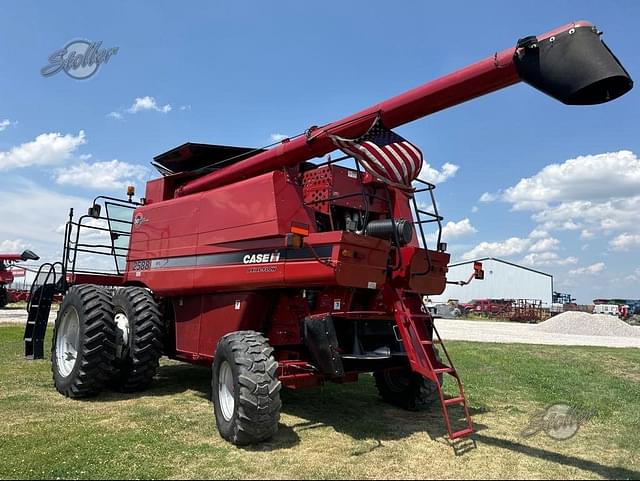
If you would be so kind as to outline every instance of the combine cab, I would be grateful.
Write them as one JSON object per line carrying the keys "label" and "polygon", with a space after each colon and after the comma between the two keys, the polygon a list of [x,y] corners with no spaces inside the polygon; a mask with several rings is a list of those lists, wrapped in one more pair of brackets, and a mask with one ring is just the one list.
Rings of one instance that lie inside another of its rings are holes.
{"label": "combine cab", "polygon": [[[258,443],[275,435],[281,411],[280,388],[294,389],[356,381],[360,374],[373,372],[382,399],[405,409],[420,409],[439,401],[450,440],[469,436],[473,431],[462,383],[421,299],[444,292],[450,257],[440,236],[442,218],[436,207],[433,185],[416,180],[422,163],[419,149],[389,129],[523,80],[567,104],[594,104],[611,100],[631,89],[632,81],[601,41],[597,29],[587,22],[578,22],[538,37],[525,37],[518,45],[471,66],[329,125],[310,127],[307,131],[268,150],[187,143],[154,159],[163,177],[147,182],[145,197],[139,201],[98,198],[85,216],[68,222],[63,261],[43,286],[66,293],[56,321],[52,358],[55,387],[65,396],[78,398],[96,395],[106,386],[125,391],[144,390],[152,381],[162,356],[211,367],[216,422],[222,437],[236,444]],[[43,357],[40,328],[26,352]],[[456,395],[446,399],[441,388],[445,378],[455,383]],[[29,317],[39,327],[45,318],[40,301]],[[425,229],[435,229],[436,243],[427,246]],[[341,156],[313,162],[339,148]],[[483,278],[482,265],[476,265],[471,278]],[[448,412],[453,405],[459,407],[454,417]],[[431,208],[419,208],[426,199]]]}

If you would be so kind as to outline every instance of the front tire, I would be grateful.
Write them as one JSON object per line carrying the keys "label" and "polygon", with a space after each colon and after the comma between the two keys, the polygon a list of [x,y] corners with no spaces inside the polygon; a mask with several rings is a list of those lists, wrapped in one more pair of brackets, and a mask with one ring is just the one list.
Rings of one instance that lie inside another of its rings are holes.
{"label": "front tire", "polygon": [[70,288],[65,296],[58,313],[54,330],[51,360],[54,385],[59,392],[68,398],[84,398],[98,395],[112,374],[115,346],[115,328],[113,324],[113,308],[108,291],[93,285],[77,285]]}
{"label": "front tire", "polygon": [[115,363],[114,361],[115,373],[110,384],[114,389],[124,392],[134,392],[143,390],[151,384],[159,366],[159,360],[163,352],[164,327],[160,310],[152,294],[147,289],[139,287],[124,287],[117,290],[113,297],[114,321],[117,337]]}
{"label": "front tire", "polygon": [[280,397],[281,384],[277,378],[278,363],[272,355],[273,351],[267,340],[262,334],[252,331],[239,331],[227,335],[221,338],[218,344],[212,369],[212,380],[213,400],[217,427],[222,437],[235,445],[248,445],[267,440],[276,434],[280,417],[281,402]]}

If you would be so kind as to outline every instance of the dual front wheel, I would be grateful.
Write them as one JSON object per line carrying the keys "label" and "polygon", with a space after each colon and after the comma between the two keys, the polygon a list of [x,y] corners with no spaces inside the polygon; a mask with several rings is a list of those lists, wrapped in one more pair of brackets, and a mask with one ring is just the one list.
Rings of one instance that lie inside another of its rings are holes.
{"label": "dual front wheel", "polygon": [[60,393],[71,398],[83,398],[97,395],[106,386],[122,391],[138,391],[148,386],[156,372],[163,349],[163,325],[159,309],[149,290],[137,287],[118,288],[113,295],[100,286],[88,285],[77,285],[69,289],[60,308],[53,336],[52,365],[54,384]]}
{"label": "dual front wheel", "polygon": [[[79,285],[70,288],[61,304],[54,332],[52,351],[52,368],[55,387],[60,393],[71,398],[83,398],[95,396],[107,386],[120,391],[138,391],[147,387],[156,373],[163,350],[164,331],[161,313],[151,293],[144,288],[134,287],[119,288],[112,294],[101,286]],[[218,343],[212,373],[213,399],[217,425],[222,437],[237,445],[245,445],[263,441],[273,436],[277,430],[281,407],[280,394],[281,385],[277,378],[277,362],[265,337],[255,331],[239,331],[223,336]]]}

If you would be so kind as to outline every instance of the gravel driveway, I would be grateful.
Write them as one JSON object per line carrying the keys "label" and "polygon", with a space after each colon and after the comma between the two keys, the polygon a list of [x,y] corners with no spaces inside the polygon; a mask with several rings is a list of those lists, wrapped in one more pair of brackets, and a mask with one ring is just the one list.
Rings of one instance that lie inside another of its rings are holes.
{"label": "gravel driveway", "polygon": [[640,347],[640,337],[587,336],[583,335],[550,333],[537,330],[535,324],[525,324],[509,322],[467,321],[468,320],[436,319],[436,327],[444,340],[458,340],[484,342],[537,344],[554,345],[592,346],[613,347]]}
{"label": "gravel driveway", "polygon": [[[0,324],[26,324],[27,317],[27,313],[25,309],[21,308],[22,309],[0,309]],[[49,323],[53,323],[55,320],[57,312],[51,311],[49,318]]]}

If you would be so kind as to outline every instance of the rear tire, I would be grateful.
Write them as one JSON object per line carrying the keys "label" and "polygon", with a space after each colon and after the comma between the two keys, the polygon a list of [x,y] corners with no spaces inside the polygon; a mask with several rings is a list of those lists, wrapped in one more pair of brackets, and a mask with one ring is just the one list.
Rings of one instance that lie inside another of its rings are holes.
{"label": "rear tire", "polygon": [[272,355],[273,351],[267,340],[262,334],[252,331],[239,331],[227,335],[221,338],[218,344],[212,369],[212,378],[213,400],[217,427],[222,437],[235,445],[248,445],[267,440],[276,434],[282,405],[280,398],[281,383],[277,379],[278,364]]}
{"label": "rear tire", "polygon": [[115,361],[114,362],[115,372],[110,384],[112,388],[124,392],[133,392],[143,390],[151,384],[159,366],[159,360],[163,352],[164,327],[160,310],[152,294],[147,289],[139,287],[124,287],[117,290],[113,296],[114,321],[117,336]]}
{"label": "rear tire", "polygon": [[[439,400],[438,387],[434,382],[420,375],[413,372],[408,368],[394,368],[374,372],[374,377],[376,386],[380,395],[385,402],[406,410],[417,411],[426,409]],[[442,386],[442,376],[439,374],[439,381]]]}
{"label": "rear tire", "polygon": [[100,287],[92,285],[77,285],[70,288],[65,296],[58,313],[54,330],[51,359],[54,384],[59,392],[68,398],[84,398],[98,395],[112,374],[115,348],[115,328],[113,324],[113,308],[108,292]]}

